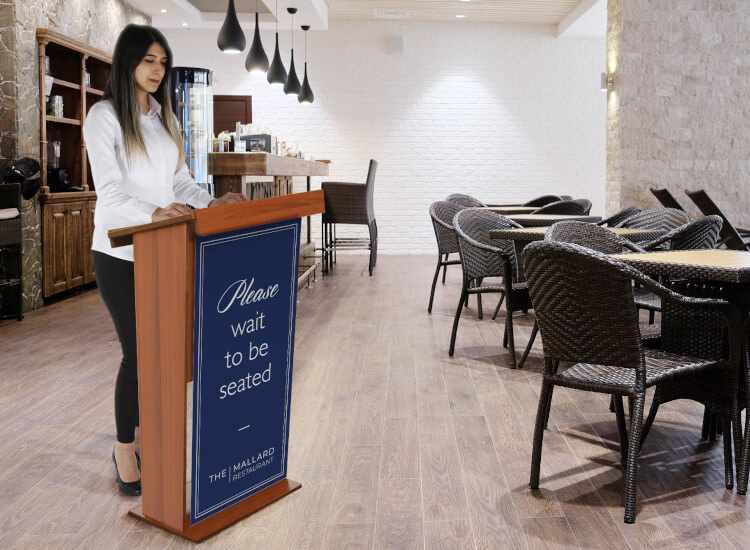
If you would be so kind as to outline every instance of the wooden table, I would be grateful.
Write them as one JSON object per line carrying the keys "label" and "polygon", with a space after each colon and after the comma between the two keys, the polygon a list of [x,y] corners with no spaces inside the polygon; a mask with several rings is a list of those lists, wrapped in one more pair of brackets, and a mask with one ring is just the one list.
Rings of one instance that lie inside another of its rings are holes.
{"label": "wooden table", "polygon": [[[490,237],[494,239],[505,240],[509,240],[526,243],[544,239],[545,234],[549,228],[548,226],[538,226],[534,227],[516,228],[511,229],[495,230],[490,230]],[[603,228],[634,242],[646,241],[658,238],[666,232],[662,230],[656,230],[625,228]]]}
{"label": "wooden table", "polygon": [[[509,240],[513,242],[518,268],[518,277],[520,281],[525,280],[521,258],[521,254],[524,248],[531,242],[543,240],[546,232],[550,227],[544,226],[517,228],[497,230],[491,230],[489,234],[490,238],[501,240]],[[634,242],[655,239],[666,232],[663,231],[623,228],[605,228]]]}
{"label": "wooden table", "polygon": [[524,206],[524,204],[520,203],[487,203],[486,206],[491,208],[498,207],[507,207]]}
{"label": "wooden table", "polygon": [[570,220],[594,223],[601,221],[601,217],[584,215],[566,215],[544,214],[520,214],[516,215],[508,215],[507,217],[520,224],[525,227],[529,227],[548,226],[560,221],[568,221]]}
{"label": "wooden table", "polygon": [[[311,191],[311,176],[328,176],[330,166],[326,163],[270,154],[265,152],[223,152],[221,153],[208,153],[208,173],[213,176],[216,197],[218,197],[229,191],[238,193],[242,192],[242,176],[273,176],[274,182],[274,196],[283,196],[292,192],[292,176],[305,176],[307,180],[307,191]],[[311,244],[311,218],[307,217],[307,242]]]}
{"label": "wooden table", "polygon": [[485,207],[485,208],[494,212],[502,215],[521,214],[529,214],[534,211],[540,207],[519,206],[513,205],[515,206],[489,206]]}
{"label": "wooden table", "polygon": [[741,251],[712,249],[712,250],[680,251],[670,251],[614,255],[615,257],[650,275],[706,281],[740,284],[750,284],[750,252]]}

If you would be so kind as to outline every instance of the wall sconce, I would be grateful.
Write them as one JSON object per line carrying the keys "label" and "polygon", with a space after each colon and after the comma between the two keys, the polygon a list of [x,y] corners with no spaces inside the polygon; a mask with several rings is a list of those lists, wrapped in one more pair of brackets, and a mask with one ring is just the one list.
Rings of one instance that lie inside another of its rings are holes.
{"label": "wall sconce", "polygon": [[601,73],[601,86],[600,88],[603,93],[605,93],[614,87],[614,76],[606,73]]}

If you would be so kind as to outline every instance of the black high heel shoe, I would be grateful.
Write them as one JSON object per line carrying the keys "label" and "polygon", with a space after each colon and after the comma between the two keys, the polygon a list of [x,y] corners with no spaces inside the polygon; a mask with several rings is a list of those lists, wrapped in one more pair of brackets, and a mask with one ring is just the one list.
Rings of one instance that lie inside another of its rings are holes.
{"label": "black high heel shoe", "polygon": [[112,458],[115,468],[116,479],[118,483],[119,489],[123,494],[130,496],[141,496],[141,481],[140,479],[134,482],[125,482],[121,480],[117,466],[115,455],[115,451],[113,448]]}

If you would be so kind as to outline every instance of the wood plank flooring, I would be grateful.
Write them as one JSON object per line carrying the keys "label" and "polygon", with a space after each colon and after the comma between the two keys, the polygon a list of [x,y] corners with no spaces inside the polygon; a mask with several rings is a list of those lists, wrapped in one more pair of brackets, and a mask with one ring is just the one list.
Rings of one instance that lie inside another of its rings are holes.
{"label": "wood plank flooring", "polygon": [[[460,267],[449,268],[447,284],[438,284],[433,314],[426,311],[435,258],[381,256],[374,277],[367,277],[367,257],[341,255],[332,276],[320,279],[301,292],[298,312],[290,442],[289,477],[303,483],[303,488],[201,544],[216,549],[419,548],[746,548],[750,537],[750,509],[745,498],[724,489],[722,444],[700,441],[701,407],[685,401],[663,406],[643,451],[638,488],[638,516],[635,525],[623,525],[622,484],[615,422],[606,396],[557,389],[544,445],[540,493],[528,490],[532,433],[541,377],[539,344],[523,370],[511,370],[502,344],[503,314],[491,321],[494,300],[486,299],[484,320],[477,320],[475,300],[462,314],[455,357],[446,354],[459,288]],[[23,322],[0,324],[0,548],[183,548],[186,541],[125,515],[138,500],[118,494],[109,457],[114,439],[112,393],[120,353],[113,326],[96,290],[30,313]],[[516,315],[517,348],[522,350],[534,321],[531,315]]]}

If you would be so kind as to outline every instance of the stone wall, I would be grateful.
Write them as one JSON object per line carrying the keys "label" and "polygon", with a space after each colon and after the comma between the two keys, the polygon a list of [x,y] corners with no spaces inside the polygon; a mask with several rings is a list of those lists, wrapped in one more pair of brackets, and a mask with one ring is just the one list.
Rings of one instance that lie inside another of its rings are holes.
{"label": "stone wall", "polygon": [[[0,98],[0,167],[11,158],[25,156],[39,157],[40,114],[39,110],[38,51],[35,32],[37,28],[48,28],[105,51],[112,51],[120,30],[129,23],[149,24],[151,19],[121,0],[0,0]],[[23,232],[24,260],[24,306],[27,310],[42,306],[42,282],[40,210],[38,198],[24,203],[24,228]]]}
{"label": "stone wall", "polygon": [[705,189],[736,225],[747,226],[750,221],[750,104],[747,97],[750,86],[750,3],[746,0],[714,0],[697,2],[693,0],[609,0],[608,53],[616,66],[616,86],[609,99],[607,156],[608,160],[608,195],[611,211],[634,203],[645,208],[659,205],[649,191],[649,187],[667,187],[691,214],[698,214],[684,190]]}
{"label": "stone wall", "polygon": [[0,167],[4,167],[5,162],[15,155],[16,133],[16,90],[15,77],[16,55],[16,37],[14,0],[0,0]]}

